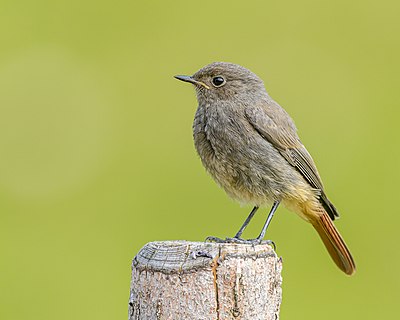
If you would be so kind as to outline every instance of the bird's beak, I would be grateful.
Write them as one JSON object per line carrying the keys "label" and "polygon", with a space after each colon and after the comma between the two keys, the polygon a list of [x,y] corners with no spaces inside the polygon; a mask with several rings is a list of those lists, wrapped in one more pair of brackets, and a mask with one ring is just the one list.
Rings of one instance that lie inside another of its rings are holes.
{"label": "bird's beak", "polygon": [[173,77],[175,77],[175,78],[182,81],[191,83],[195,85],[200,85],[206,88],[206,89],[210,89],[210,87],[204,83],[200,81],[195,80],[192,76],[178,75],[177,75]]}

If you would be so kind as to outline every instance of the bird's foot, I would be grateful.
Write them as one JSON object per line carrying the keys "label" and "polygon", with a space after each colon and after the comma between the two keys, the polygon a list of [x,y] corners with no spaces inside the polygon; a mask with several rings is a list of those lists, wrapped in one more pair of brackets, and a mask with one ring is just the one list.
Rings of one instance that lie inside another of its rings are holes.
{"label": "bird's foot", "polygon": [[266,244],[272,246],[274,250],[276,250],[276,246],[274,242],[271,240],[265,240],[257,238],[255,239],[244,239],[236,237],[231,238],[227,237],[228,238],[223,239],[216,237],[210,236],[205,239],[206,242],[225,243],[247,244],[253,246],[262,244]]}
{"label": "bird's foot", "polygon": [[223,243],[227,243],[225,239],[223,239],[216,237],[212,236],[208,236],[205,240],[205,242]]}

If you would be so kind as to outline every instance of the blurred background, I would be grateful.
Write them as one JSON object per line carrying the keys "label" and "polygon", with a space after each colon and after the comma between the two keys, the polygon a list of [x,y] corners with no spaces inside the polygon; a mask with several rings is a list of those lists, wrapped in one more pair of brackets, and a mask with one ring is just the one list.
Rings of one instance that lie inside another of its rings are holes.
{"label": "blurred background", "polygon": [[[196,106],[194,89],[172,78],[176,74],[191,74],[212,61],[236,62],[252,70],[264,80],[268,91],[295,119],[301,138],[316,161],[328,194],[341,213],[337,225],[352,251],[358,266],[356,275],[350,278],[341,273],[332,262],[315,232],[294,214],[280,208],[266,237],[276,242],[278,254],[284,258],[282,319],[366,319],[389,318],[398,313],[400,256],[398,247],[400,215],[397,203],[400,159],[399,143],[400,5],[399,1],[240,1],[140,1],[14,1],[0,0],[0,319],[127,319],[131,258],[148,241],[181,239],[201,241],[207,236],[233,236],[251,208],[242,207],[228,198],[205,172],[193,147],[191,126]],[[244,236],[250,238],[258,234],[267,213],[265,209],[260,211]]]}

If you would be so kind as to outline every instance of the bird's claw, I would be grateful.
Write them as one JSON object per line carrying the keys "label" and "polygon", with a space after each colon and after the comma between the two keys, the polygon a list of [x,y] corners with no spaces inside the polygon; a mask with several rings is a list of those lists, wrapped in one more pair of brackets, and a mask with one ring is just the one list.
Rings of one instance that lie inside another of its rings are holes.
{"label": "bird's claw", "polygon": [[271,240],[263,240],[258,238],[254,239],[245,239],[234,237],[232,238],[228,237],[224,239],[212,236],[210,236],[205,239],[206,242],[225,243],[246,244],[254,246],[256,245],[265,244],[272,246],[275,251],[276,247],[275,243]]}
{"label": "bird's claw", "polygon": [[276,251],[276,245],[274,241],[272,240],[264,240],[261,242],[269,245],[275,250],[273,251]]}
{"label": "bird's claw", "polygon": [[205,240],[205,242],[209,242],[222,243],[226,243],[226,240],[216,237],[212,236],[208,236]]}

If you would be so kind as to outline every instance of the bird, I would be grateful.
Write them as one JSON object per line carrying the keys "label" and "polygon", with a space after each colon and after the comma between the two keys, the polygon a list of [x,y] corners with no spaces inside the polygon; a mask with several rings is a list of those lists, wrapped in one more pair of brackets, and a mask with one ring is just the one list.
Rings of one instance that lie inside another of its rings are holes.
{"label": "bird", "polygon": [[[227,238],[223,241],[258,244],[262,242],[273,216],[280,204],[299,215],[303,219],[314,227],[336,265],[347,275],[352,275],[356,269],[354,260],[346,244],[333,222],[339,215],[336,208],[328,198],[316,166],[310,154],[299,138],[294,121],[284,109],[269,96],[261,79],[253,72],[239,65],[226,62],[214,62],[202,68],[191,76],[177,74],[176,79],[192,84],[195,88],[198,104],[193,123],[193,135],[195,147],[203,165],[219,186],[223,188],[228,195],[242,204],[251,205],[253,208],[241,227],[233,238]],[[246,240],[241,238],[242,234],[259,208],[271,205],[271,209],[258,237],[254,239]],[[222,239],[210,237],[215,240]]]}

